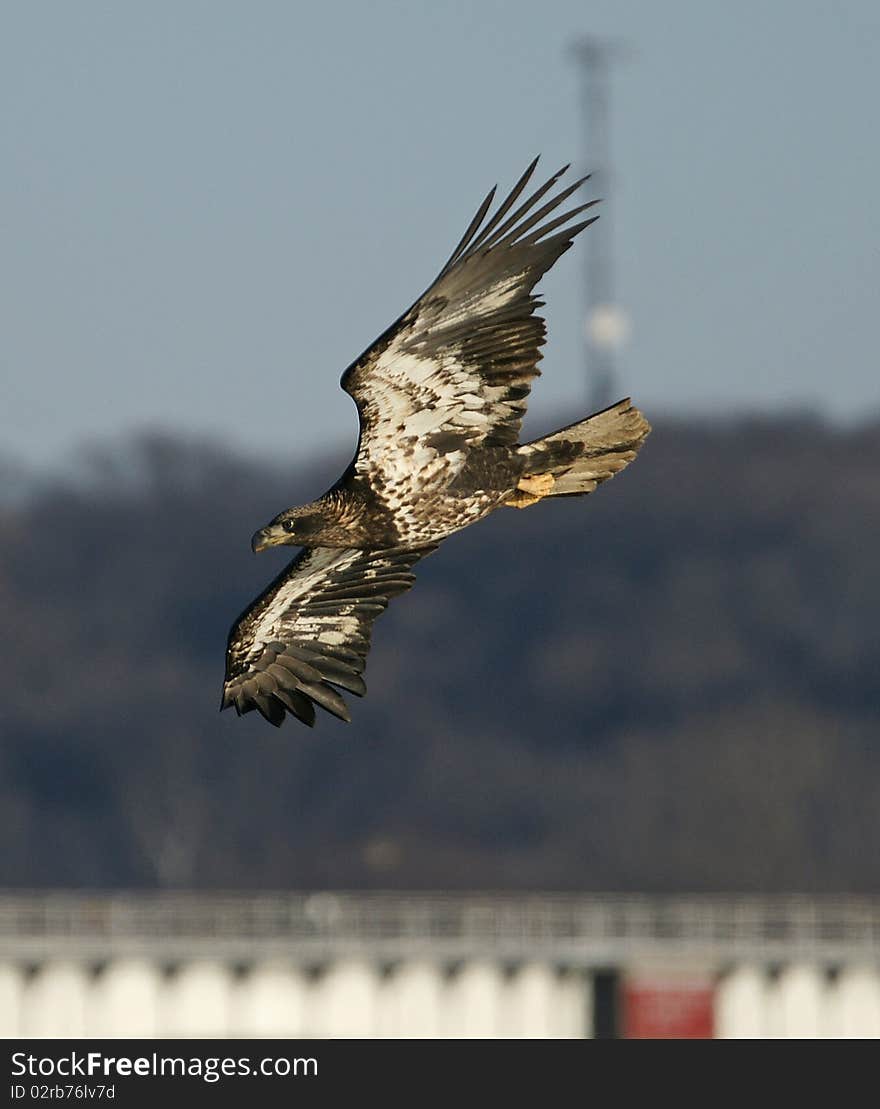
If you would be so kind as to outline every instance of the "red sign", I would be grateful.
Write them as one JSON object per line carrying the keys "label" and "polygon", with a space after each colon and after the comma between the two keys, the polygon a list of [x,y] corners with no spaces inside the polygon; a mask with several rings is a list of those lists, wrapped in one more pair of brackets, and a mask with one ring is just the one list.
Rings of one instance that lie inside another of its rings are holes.
{"label": "red sign", "polygon": [[624,982],[622,1036],[629,1039],[706,1039],[714,1036],[714,991],[710,982],[702,978],[644,978],[632,977]]}

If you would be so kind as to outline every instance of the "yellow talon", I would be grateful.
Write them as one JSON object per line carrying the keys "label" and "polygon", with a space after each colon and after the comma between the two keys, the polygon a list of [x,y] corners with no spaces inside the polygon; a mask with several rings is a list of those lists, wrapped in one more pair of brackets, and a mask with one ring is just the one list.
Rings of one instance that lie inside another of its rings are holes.
{"label": "yellow talon", "polygon": [[536,503],[544,497],[550,494],[555,484],[555,477],[551,473],[522,477],[517,486],[517,492],[507,499],[505,503],[509,506],[519,508],[526,508]]}
{"label": "yellow talon", "polygon": [[522,478],[518,484],[518,489],[535,497],[540,498],[549,495],[555,484],[555,478],[552,473],[546,473]]}

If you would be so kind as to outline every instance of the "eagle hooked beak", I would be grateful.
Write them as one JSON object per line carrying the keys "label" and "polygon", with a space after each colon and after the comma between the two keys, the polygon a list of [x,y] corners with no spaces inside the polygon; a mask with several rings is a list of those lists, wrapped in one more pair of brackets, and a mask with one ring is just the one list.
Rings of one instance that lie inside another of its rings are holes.
{"label": "eagle hooked beak", "polygon": [[270,524],[254,533],[251,541],[252,551],[258,553],[273,546],[283,544],[289,537],[282,527]]}

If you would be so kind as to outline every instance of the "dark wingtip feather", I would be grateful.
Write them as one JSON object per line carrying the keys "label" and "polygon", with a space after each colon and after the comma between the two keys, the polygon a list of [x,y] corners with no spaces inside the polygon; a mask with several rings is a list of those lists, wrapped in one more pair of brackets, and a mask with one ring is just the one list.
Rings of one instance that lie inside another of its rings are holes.
{"label": "dark wingtip feather", "polygon": [[252,695],[251,700],[263,717],[274,726],[279,727],[283,721],[285,714],[284,707],[271,696],[257,692]]}
{"label": "dark wingtip feather", "polygon": [[498,185],[492,187],[477,211],[443,268],[441,273],[445,273],[469,247],[472,239],[479,229],[494,200]]}
{"label": "dark wingtip feather", "polygon": [[522,175],[517,185],[521,185],[524,186],[531,178],[539,162],[541,155],[537,154]]}
{"label": "dark wingtip feather", "polygon": [[537,155],[515,184],[509,193],[489,220],[484,226],[469,229],[469,233],[454,255],[452,260],[457,260],[459,256],[465,252],[474,252],[480,249],[522,193],[531,178],[538,163],[539,157]]}
{"label": "dark wingtip feather", "polygon": [[547,223],[542,224],[530,235],[517,239],[517,243],[535,245],[558,228],[564,226],[581,213],[602,202],[599,198],[583,204],[567,211]]}
{"label": "dark wingtip feather", "polygon": [[567,233],[573,237],[580,233],[581,231],[590,226],[600,219],[600,215],[597,214],[591,218],[578,224],[576,224],[567,229]]}
{"label": "dark wingtip feather", "polygon": [[309,727],[314,727],[316,720],[316,713],[314,704],[303,694],[295,690],[278,689],[274,695],[289,712]]}
{"label": "dark wingtip feather", "polygon": [[348,723],[351,723],[351,715],[347,705],[341,695],[331,687],[323,682],[311,684],[303,684],[301,688],[302,692],[317,704],[332,714]]}
{"label": "dark wingtip feather", "polygon": [[501,218],[507,214],[514,200],[518,198],[526,181],[522,178],[511,194],[468,248],[468,255],[478,250],[488,251],[501,245],[509,245],[515,242],[536,224],[555,209],[583,183],[584,179],[580,179],[564,189],[541,207],[537,207],[538,203],[547,193],[552,191],[559,180],[570,167],[566,164],[537,189],[502,223]]}

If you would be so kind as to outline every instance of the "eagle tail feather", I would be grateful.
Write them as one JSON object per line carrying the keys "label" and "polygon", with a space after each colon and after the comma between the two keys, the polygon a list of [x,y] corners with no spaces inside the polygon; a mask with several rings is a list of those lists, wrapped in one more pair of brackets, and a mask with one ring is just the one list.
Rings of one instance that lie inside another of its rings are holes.
{"label": "eagle tail feather", "polygon": [[584,495],[594,491],[598,485],[624,468],[635,458],[651,428],[644,415],[626,398],[617,403],[574,424],[520,447],[520,454],[526,457],[523,477],[550,474],[555,480],[547,496],[571,496]]}

